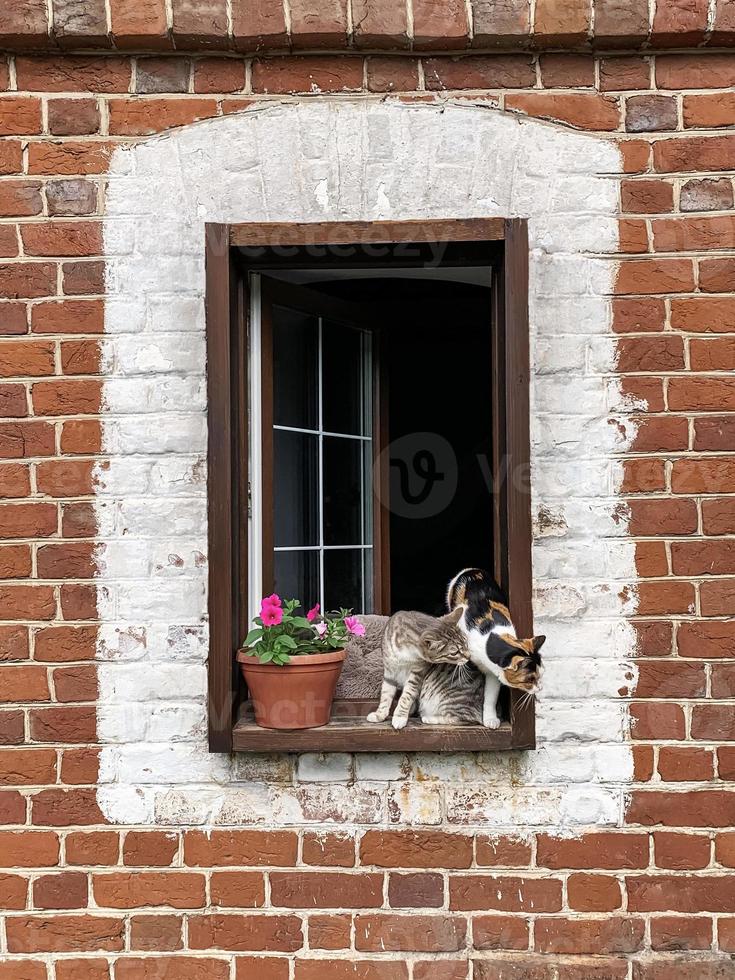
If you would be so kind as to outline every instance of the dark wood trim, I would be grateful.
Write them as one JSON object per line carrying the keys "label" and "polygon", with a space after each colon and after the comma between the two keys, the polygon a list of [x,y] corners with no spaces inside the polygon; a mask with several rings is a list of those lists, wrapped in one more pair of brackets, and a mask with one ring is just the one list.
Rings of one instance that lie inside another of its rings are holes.
{"label": "dark wood trim", "polygon": [[[505,452],[506,517],[504,524],[507,535],[507,589],[510,608],[518,634],[529,638],[533,633],[532,591],[533,585],[530,474],[530,428],[529,405],[530,370],[528,294],[529,256],[527,221],[520,219],[509,219],[506,223],[505,249],[503,279],[504,326]],[[521,707],[521,692],[512,691],[510,708],[513,745],[517,748],[535,748],[535,704],[532,699]]]}
{"label": "dark wood trim", "polygon": [[456,726],[428,726],[413,718],[403,730],[394,730],[389,722],[382,724],[370,724],[365,719],[366,714],[375,707],[375,703],[362,700],[335,701],[330,724],[320,728],[291,731],[283,731],[261,728],[255,724],[249,705],[244,705],[233,731],[233,747],[235,751],[264,752],[337,752],[490,751],[508,750],[514,746],[510,724],[505,723],[496,731],[478,725]]}
{"label": "dark wood trim", "polygon": [[388,406],[389,402],[388,375],[386,358],[389,339],[387,332],[377,328],[373,333],[374,384],[373,389],[373,583],[374,590],[373,605],[375,614],[391,615],[390,523],[389,497],[390,493],[389,426]]}
{"label": "dark wood trim", "polygon": [[261,559],[263,595],[272,594],[274,587],[274,505],[273,482],[274,447],[273,424],[273,326],[271,297],[261,278],[260,350],[261,354],[261,480],[260,495],[262,519],[261,539],[262,549]]}
{"label": "dark wood trim", "polygon": [[438,241],[502,241],[505,234],[505,223],[503,218],[473,218],[475,219],[419,220],[396,222],[330,222],[308,223],[243,223],[230,226],[230,244],[234,246],[323,245],[419,243]]}
{"label": "dark wood trim", "polygon": [[236,337],[237,325],[232,318],[235,283],[228,244],[228,229],[226,225],[207,224],[205,232],[207,373],[208,403],[208,440],[209,616],[210,622],[208,678],[208,718],[210,751],[227,752],[232,748],[232,729],[237,687],[234,668],[234,653],[238,645],[239,615],[238,609],[239,579],[236,543],[241,537],[235,508],[237,472],[233,440],[232,419],[233,405],[237,400],[232,382],[233,356],[239,346]]}

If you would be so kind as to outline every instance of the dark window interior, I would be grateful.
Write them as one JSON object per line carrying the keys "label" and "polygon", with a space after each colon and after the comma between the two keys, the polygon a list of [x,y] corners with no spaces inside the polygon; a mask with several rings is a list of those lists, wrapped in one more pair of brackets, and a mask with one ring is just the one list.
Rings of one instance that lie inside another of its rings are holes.
{"label": "dark window interior", "polygon": [[391,610],[418,609],[434,615],[443,613],[445,585],[460,568],[486,565],[493,549],[490,480],[491,440],[490,289],[465,282],[403,278],[375,278],[322,282],[311,287],[372,308],[380,319],[386,341],[383,346],[384,370],[387,377],[390,457],[390,583]]}

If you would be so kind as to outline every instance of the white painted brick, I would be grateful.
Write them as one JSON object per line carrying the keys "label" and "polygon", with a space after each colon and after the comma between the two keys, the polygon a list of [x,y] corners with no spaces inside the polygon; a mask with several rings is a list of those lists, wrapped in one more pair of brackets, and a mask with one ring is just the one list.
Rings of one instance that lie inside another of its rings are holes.
{"label": "white painted brick", "polygon": [[348,754],[332,753],[306,753],[298,757],[297,774],[298,781],[302,783],[311,782],[323,783],[346,782],[352,778],[352,756]]}
{"label": "white painted brick", "polygon": [[388,789],[387,809],[389,821],[405,825],[424,825],[435,826],[442,822],[444,810],[444,785],[438,782],[406,782],[391,784]]}
{"label": "white painted brick", "polygon": [[355,774],[357,780],[373,781],[380,782],[401,780],[407,778],[410,771],[410,763],[405,755],[397,753],[356,753],[355,758]]}

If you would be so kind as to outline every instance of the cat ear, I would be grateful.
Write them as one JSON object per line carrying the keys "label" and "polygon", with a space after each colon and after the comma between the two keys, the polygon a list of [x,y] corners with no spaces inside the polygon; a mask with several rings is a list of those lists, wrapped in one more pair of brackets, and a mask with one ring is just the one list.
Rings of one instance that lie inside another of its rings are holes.
{"label": "cat ear", "polygon": [[456,625],[461,619],[465,611],[464,606],[460,605],[450,613],[442,617],[441,621],[449,625]]}
{"label": "cat ear", "polygon": [[538,653],[541,648],[545,642],[547,636],[543,635],[533,637],[533,649],[534,653]]}

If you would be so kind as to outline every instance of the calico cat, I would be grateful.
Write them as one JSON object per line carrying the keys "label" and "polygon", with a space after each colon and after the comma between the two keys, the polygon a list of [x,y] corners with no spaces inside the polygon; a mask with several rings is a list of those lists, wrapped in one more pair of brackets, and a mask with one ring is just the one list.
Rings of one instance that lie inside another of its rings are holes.
{"label": "calico cat", "polygon": [[405,727],[426,676],[435,664],[449,664],[460,665],[467,662],[469,654],[467,638],[456,626],[463,613],[463,609],[458,609],[439,619],[420,612],[398,612],[389,619],[382,642],[384,676],[378,708],[367,716],[367,722],[383,722],[388,718],[395,694],[400,688],[402,692],[392,716],[392,726],[397,729]]}
{"label": "calico cat", "polygon": [[494,729],[500,726],[497,703],[501,685],[523,690],[531,694],[537,690],[542,671],[540,652],[546,636],[537,636],[527,639],[518,638],[503,594],[489,573],[480,569],[464,569],[450,582],[447,592],[447,604],[450,611],[463,610],[458,625],[467,638],[470,660],[482,673],[485,679],[482,720],[483,726]]}

